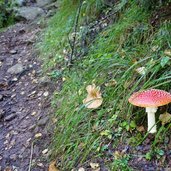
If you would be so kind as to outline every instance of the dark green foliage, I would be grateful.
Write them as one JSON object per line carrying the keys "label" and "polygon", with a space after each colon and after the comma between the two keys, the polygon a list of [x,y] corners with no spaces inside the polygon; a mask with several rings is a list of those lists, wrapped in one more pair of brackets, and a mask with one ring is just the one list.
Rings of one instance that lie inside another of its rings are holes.
{"label": "dark green foliage", "polygon": [[13,23],[14,22],[14,18],[12,10],[12,3],[7,1],[1,0],[0,1],[0,28],[5,27]]}

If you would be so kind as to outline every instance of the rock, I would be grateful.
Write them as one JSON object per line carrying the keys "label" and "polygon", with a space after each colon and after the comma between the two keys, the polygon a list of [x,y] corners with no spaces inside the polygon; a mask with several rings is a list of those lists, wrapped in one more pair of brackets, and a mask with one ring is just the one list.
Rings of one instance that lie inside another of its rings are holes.
{"label": "rock", "polygon": [[48,122],[49,118],[47,117],[40,119],[37,124],[38,126],[42,126],[46,124]]}
{"label": "rock", "polygon": [[43,15],[44,13],[43,9],[42,9],[38,7],[20,7],[22,8],[18,8],[17,11],[16,18],[18,19],[33,20],[37,18],[39,16]]}
{"label": "rock", "polygon": [[1,109],[0,110],[0,119],[4,117],[5,111]]}
{"label": "rock", "polygon": [[9,53],[12,54],[16,54],[18,52],[15,50],[10,50]]}
{"label": "rock", "polygon": [[43,7],[52,3],[54,0],[37,0],[37,6],[42,7]]}
{"label": "rock", "polygon": [[45,97],[49,96],[49,92],[47,91],[43,93],[44,98]]}
{"label": "rock", "polygon": [[4,100],[3,99],[3,95],[0,95],[0,101]]}
{"label": "rock", "polygon": [[12,154],[10,157],[10,159],[16,161],[17,157],[17,155],[16,154]]}
{"label": "rock", "polygon": [[26,0],[14,0],[14,4],[19,5],[17,6],[22,6],[26,5]]}
{"label": "rock", "polygon": [[10,66],[13,65],[14,61],[14,59],[12,58],[7,58],[6,61],[6,65]]}
{"label": "rock", "polygon": [[38,81],[38,82],[40,86],[45,86],[43,87],[47,86],[52,83],[49,77],[47,76],[43,76],[45,77],[41,77]]}
{"label": "rock", "polygon": [[23,72],[24,68],[22,64],[17,64],[13,66],[7,70],[8,73],[13,74],[18,74]]}
{"label": "rock", "polygon": [[6,116],[4,120],[7,121],[11,121],[16,118],[16,114],[11,114],[7,116]]}

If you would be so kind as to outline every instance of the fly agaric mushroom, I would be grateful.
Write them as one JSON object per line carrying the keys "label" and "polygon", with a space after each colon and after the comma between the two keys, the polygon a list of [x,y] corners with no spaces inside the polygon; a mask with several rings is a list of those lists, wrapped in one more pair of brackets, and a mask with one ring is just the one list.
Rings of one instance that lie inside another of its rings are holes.
{"label": "fly agaric mushroom", "polygon": [[148,115],[148,129],[149,133],[155,133],[156,131],[155,114],[157,110],[158,107],[161,106],[165,105],[171,102],[171,94],[165,91],[156,89],[151,89],[149,90],[133,93],[131,96],[128,100],[131,104],[136,105],[134,106],[145,107],[146,109],[146,111]]}

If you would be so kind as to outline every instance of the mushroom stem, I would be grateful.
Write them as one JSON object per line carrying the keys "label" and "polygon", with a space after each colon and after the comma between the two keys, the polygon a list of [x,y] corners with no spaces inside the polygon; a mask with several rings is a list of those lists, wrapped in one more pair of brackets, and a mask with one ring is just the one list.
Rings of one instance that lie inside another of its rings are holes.
{"label": "mushroom stem", "polygon": [[146,107],[146,111],[148,115],[147,118],[148,116],[148,129],[149,133],[153,133],[157,132],[155,118],[155,114],[157,110],[157,107]]}

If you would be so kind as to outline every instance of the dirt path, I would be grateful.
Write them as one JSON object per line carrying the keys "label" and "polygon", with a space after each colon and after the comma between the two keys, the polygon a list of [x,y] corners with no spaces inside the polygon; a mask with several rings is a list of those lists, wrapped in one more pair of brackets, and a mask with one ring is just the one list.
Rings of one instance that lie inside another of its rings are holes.
{"label": "dirt path", "polygon": [[41,76],[41,64],[34,52],[34,43],[36,39],[36,34],[41,31],[37,24],[17,24],[4,32],[0,33],[0,170],[17,171],[27,171],[32,164],[31,171],[43,171],[47,170],[48,146],[50,142],[50,134],[48,128],[49,119],[50,99],[51,92],[49,92],[49,88],[43,84],[48,80],[39,80]]}

